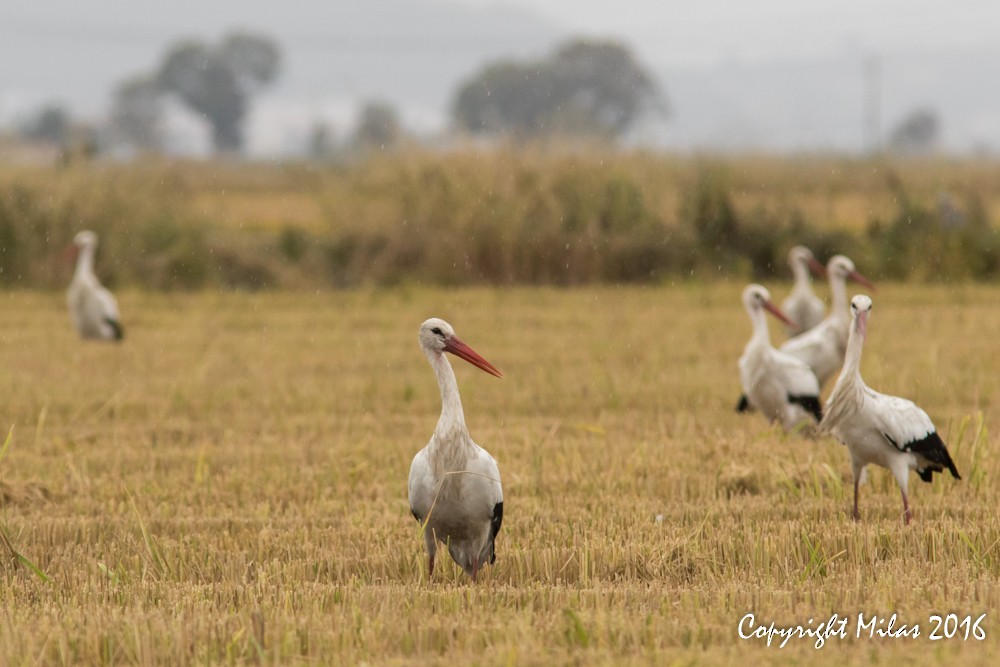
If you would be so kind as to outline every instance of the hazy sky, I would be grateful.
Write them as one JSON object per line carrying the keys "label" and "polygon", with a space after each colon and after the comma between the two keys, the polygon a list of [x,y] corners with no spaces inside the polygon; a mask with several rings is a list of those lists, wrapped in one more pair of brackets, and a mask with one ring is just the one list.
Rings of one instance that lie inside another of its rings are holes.
{"label": "hazy sky", "polygon": [[[1000,146],[1000,36],[1000,2],[993,0],[777,0],[616,0],[612,2],[580,2],[576,0],[449,0],[471,6],[525,8],[575,32],[617,36],[629,43],[642,61],[657,71],[675,105],[667,131],[672,146],[771,147],[794,150],[859,150],[872,142],[871,123],[878,123],[877,136],[884,140],[894,125],[915,108],[933,109],[941,119],[941,146],[947,149],[996,151]],[[877,87],[877,121],[870,115],[870,85]],[[867,78],[868,63],[879,62],[876,83]]]}
{"label": "hazy sky", "polygon": [[754,60],[793,57],[818,57],[852,48],[874,51],[921,51],[950,50],[996,44],[1000,27],[1000,3],[993,0],[747,0],[617,0],[613,2],[581,2],[577,0],[448,0],[457,3],[478,6],[506,6],[527,8],[573,30],[617,34],[629,39],[646,58],[666,65],[711,64],[722,59]]}
{"label": "hazy sky", "polygon": [[131,0],[0,0],[0,125],[14,125],[46,103],[65,104],[83,118],[98,120],[107,113],[115,86],[128,76],[153,70],[169,45],[186,36],[212,40],[234,29],[256,30],[279,40],[285,59],[280,80],[257,99],[249,123],[251,150],[261,153],[279,152],[301,144],[312,123],[328,120],[342,136],[365,99],[384,99],[398,106],[408,127],[431,133],[447,126],[450,100],[456,86],[489,60],[543,56],[560,39],[580,34],[617,38],[626,43],[666,90],[673,113],[664,127],[646,137],[676,148],[775,148],[781,150],[860,150],[870,141],[866,63],[879,58],[879,119],[886,131],[915,108],[931,108],[942,116],[942,145],[959,150],[1000,150],[1000,37],[1000,0],[642,0],[332,0],[289,0],[279,6],[269,0],[243,0],[239,3],[173,0],[169,3]]}

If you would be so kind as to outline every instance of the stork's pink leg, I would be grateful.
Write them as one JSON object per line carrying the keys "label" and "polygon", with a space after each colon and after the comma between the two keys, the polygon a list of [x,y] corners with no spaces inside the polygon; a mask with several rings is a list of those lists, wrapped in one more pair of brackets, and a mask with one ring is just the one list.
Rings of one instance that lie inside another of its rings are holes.
{"label": "stork's pink leg", "polygon": [[856,475],[854,479],[854,496],[853,519],[856,521],[860,521],[859,501],[859,487],[860,481],[859,476]]}
{"label": "stork's pink leg", "polygon": [[472,562],[472,579],[473,583],[477,583],[477,578],[479,566],[479,562],[478,558],[474,558]]}
{"label": "stork's pink leg", "polygon": [[429,578],[432,578],[434,569],[435,556],[432,552],[429,556],[428,563],[429,561],[428,574]]}
{"label": "stork's pink leg", "polygon": [[903,502],[904,512],[904,525],[909,525],[911,518],[911,511],[908,503],[908,499],[906,493],[901,491],[902,498]]}

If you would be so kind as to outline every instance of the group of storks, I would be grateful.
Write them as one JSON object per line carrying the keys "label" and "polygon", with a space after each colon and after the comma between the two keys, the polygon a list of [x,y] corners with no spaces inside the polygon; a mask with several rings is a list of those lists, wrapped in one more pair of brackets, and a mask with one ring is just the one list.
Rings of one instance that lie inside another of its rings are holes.
{"label": "group of storks", "polygon": [[[955,478],[961,477],[928,415],[910,400],[878,393],[865,384],[860,373],[860,362],[873,300],[862,293],[847,301],[847,280],[875,289],[846,256],[836,254],[823,267],[808,249],[797,245],[788,254],[796,285],[780,308],[772,302],[767,288],[751,283],[743,291],[742,301],[754,330],[738,363],[743,392],[737,410],[759,412],[788,431],[813,437],[829,433],[846,445],[850,453],[854,485],[853,519],[859,520],[858,491],[866,465],[873,463],[890,469],[901,490],[905,524],[912,518],[907,493],[909,469],[916,470],[921,479],[930,483],[933,473],[948,469]],[[428,444],[416,454],[411,464],[408,487],[409,505],[421,528],[428,555],[428,572],[432,576],[438,543],[444,544],[455,561],[475,580],[483,564],[495,562],[495,540],[503,519],[503,494],[498,466],[493,457],[471,439],[466,425],[455,375],[444,353],[450,353],[499,378],[502,373],[456,336],[449,323],[433,317],[420,325],[418,341],[437,378],[442,402],[442,412]],[[121,341],[122,329],[114,297],[100,285],[93,271],[96,234],[81,231],[73,241],[79,257],[67,300],[76,330],[83,337]],[[828,278],[832,308],[825,318],[823,302],[811,291],[810,271]],[[786,324],[790,338],[777,349],[771,344],[765,310]],[[839,369],[841,373],[824,407],[820,400],[820,387]]]}
{"label": "group of storks", "polygon": [[[830,434],[849,447],[854,485],[853,519],[859,520],[858,493],[866,465],[873,463],[888,468],[896,479],[902,495],[904,523],[909,523],[911,515],[907,493],[909,470],[916,470],[922,481],[931,482],[933,473],[948,469],[957,480],[961,477],[928,415],[911,401],[874,391],[865,384],[860,373],[860,362],[873,302],[869,295],[857,294],[848,303],[846,282],[850,279],[874,290],[872,283],[856,271],[851,259],[837,254],[823,267],[808,249],[798,245],[790,250],[789,261],[796,279],[794,291],[779,309],[771,301],[767,289],[754,283],[743,291],[743,303],[753,325],[753,333],[739,361],[740,377],[744,393],[737,410],[758,410],[774,422],[780,422],[786,430]],[[827,275],[831,296],[831,311],[824,320],[822,302],[812,293],[808,271]],[[777,349],[771,345],[764,313],[765,309],[786,324],[792,337]],[[820,387],[839,369],[840,374],[823,410],[820,401]]]}

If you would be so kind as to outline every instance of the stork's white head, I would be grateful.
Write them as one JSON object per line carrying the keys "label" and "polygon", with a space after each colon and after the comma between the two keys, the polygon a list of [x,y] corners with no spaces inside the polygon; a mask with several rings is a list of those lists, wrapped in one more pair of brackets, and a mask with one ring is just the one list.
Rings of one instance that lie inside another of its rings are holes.
{"label": "stork's white head", "polygon": [[791,248],[789,252],[789,265],[795,270],[797,266],[808,267],[816,276],[824,276],[826,273],[826,269],[815,257],[811,250],[804,246],[796,245]]}
{"label": "stork's white head", "polygon": [[429,355],[437,353],[448,352],[463,359],[484,371],[498,377],[502,377],[501,372],[456,336],[453,327],[447,322],[438,318],[430,318],[421,324],[418,337],[422,349]]}
{"label": "stork's white head", "polygon": [[843,255],[836,255],[828,261],[826,272],[830,280],[835,280],[844,281],[850,279],[861,284],[870,289],[875,289],[874,285],[864,276],[856,271],[854,263],[847,257]]}
{"label": "stork's white head", "polygon": [[862,294],[858,294],[852,298],[850,307],[852,320],[852,326],[865,341],[866,338],[867,322],[873,306],[872,300],[869,296]]}
{"label": "stork's white head", "polygon": [[76,233],[73,241],[74,245],[81,249],[88,247],[96,247],[98,242],[97,236],[95,232],[87,230]]}
{"label": "stork's white head", "polygon": [[445,350],[445,341],[449,338],[454,337],[454,329],[449,323],[439,318],[430,318],[421,324],[418,337],[422,348],[441,352]]}
{"label": "stork's white head", "polygon": [[769,292],[766,288],[758,284],[750,284],[744,289],[742,298],[745,308],[752,318],[762,310],[768,311],[788,326],[794,326],[792,320],[779,309],[771,300]]}

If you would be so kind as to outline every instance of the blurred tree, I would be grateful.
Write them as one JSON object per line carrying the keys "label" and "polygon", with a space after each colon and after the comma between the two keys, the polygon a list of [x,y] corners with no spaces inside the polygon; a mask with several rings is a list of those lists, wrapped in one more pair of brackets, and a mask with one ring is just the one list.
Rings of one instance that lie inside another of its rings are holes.
{"label": "blurred tree", "polygon": [[569,43],[557,51],[551,62],[556,97],[563,101],[564,111],[572,112],[568,122],[583,122],[577,129],[571,126],[566,129],[583,133],[621,135],[646,111],[666,111],[665,102],[655,83],[634,59],[626,47],[618,43],[579,40]]}
{"label": "blurred tree", "polygon": [[523,138],[565,135],[613,138],[623,135],[646,113],[666,113],[665,98],[652,78],[637,62],[625,46],[615,41],[574,40],[562,46],[548,59],[533,63],[501,62],[489,65],[458,89],[453,106],[453,118],[459,128],[478,134],[507,135]]}
{"label": "blurred tree", "polygon": [[243,146],[243,126],[251,95],[276,78],[280,64],[280,53],[276,43],[265,37],[241,33],[228,36],[221,44],[213,47],[197,41],[186,41],[174,46],[165,58],[156,77],[157,84],[165,91],[176,94],[182,102],[194,111],[204,115],[212,127],[213,144],[218,152],[239,152]]}
{"label": "blurred tree", "polygon": [[26,122],[22,127],[22,135],[31,140],[48,142],[64,148],[69,144],[71,132],[71,121],[69,113],[61,106],[54,104],[50,104],[41,109],[37,114]]}
{"label": "blurred tree", "polygon": [[380,101],[370,101],[360,110],[358,126],[355,131],[354,142],[359,148],[368,149],[391,150],[399,142],[402,132],[398,114],[395,108],[389,103]]}
{"label": "blurred tree", "polygon": [[334,129],[324,121],[316,121],[310,130],[307,142],[307,153],[312,159],[319,160],[327,160],[333,158],[336,154],[337,149]]}
{"label": "blurred tree", "polygon": [[937,114],[931,109],[917,109],[904,118],[891,132],[889,140],[889,148],[895,151],[907,153],[919,153],[933,151],[939,136],[940,124]]}
{"label": "blurred tree", "polygon": [[163,93],[156,80],[148,76],[137,76],[123,82],[116,90],[111,115],[111,129],[115,140],[125,143],[138,150],[155,151],[162,148]]}

